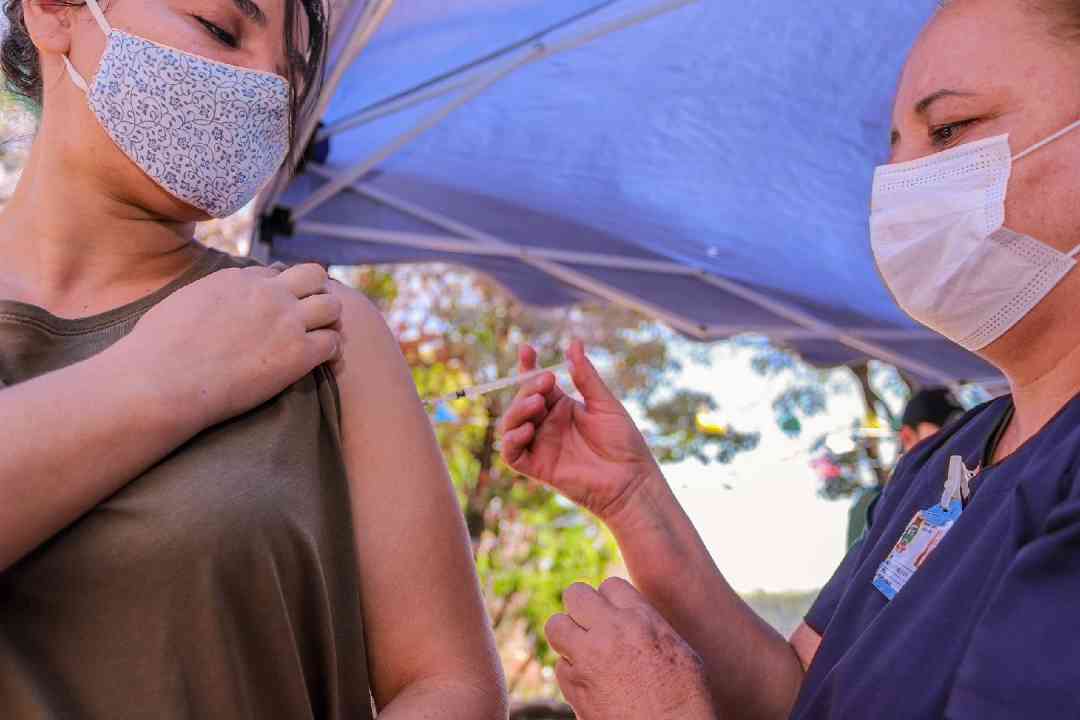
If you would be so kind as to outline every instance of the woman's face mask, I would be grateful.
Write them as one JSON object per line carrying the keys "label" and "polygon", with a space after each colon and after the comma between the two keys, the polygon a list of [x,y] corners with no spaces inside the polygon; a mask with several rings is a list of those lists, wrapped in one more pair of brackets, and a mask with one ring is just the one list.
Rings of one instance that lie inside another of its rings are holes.
{"label": "woman's face mask", "polygon": [[913,318],[971,351],[981,350],[1007,333],[1046,297],[1075,266],[1080,246],[1065,254],[1038,240],[1004,228],[1006,194],[1013,164],[1080,127],[1077,122],[1013,157],[1007,134],[967,144],[922,159],[878,168],[875,175],[870,225],[872,248],[880,272],[899,305]]}
{"label": "woman's face mask", "polygon": [[289,150],[290,96],[288,81],[278,75],[230,65],[172,48],[111,28],[96,0],[85,2],[108,41],[93,83],[89,85],[64,56],[71,80],[87,94],[89,107],[114,142],[152,179],[173,196],[215,217],[225,217],[239,210],[252,199],[281,166]]}

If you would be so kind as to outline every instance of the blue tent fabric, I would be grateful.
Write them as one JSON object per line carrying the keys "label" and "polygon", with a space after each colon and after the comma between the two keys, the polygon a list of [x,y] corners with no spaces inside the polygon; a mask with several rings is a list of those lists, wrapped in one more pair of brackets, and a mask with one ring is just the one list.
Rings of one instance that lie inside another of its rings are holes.
{"label": "blue tent fabric", "polygon": [[[700,0],[512,72],[359,179],[364,187],[415,204],[518,247],[580,252],[673,264],[688,270],[682,275],[563,262],[580,277],[682,319],[706,339],[745,329],[779,335],[799,327],[791,318],[701,279],[692,272],[732,281],[938,372],[932,379],[983,380],[996,374],[983,362],[905,318],[876,274],[869,248],[867,222],[872,168],[886,159],[892,97],[904,57],[937,2],[897,0],[869,3],[787,0],[751,4]],[[327,125],[576,15],[586,16],[539,39],[548,46],[658,4],[655,0],[410,0],[397,3],[367,49],[345,74],[324,118]],[[475,238],[461,237],[469,252],[451,252],[345,238],[305,230],[305,222],[426,236],[448,236],[446,229],[346,189],[299,219],[295,236],[275,236],[271,253],[284,261],[313,259],[329,264],[452,261],[489,274],[524,301],[547,307],[576,302],[592,291],[515,258],[471,251]],[[278,203],[297,208],[331,176],[358,163],[447,102],[451,95],[331,136],[328,162],[295,178]],[[835,338],[794,334],[790,344],[812,362],[827,365],[854,361],[867,353]],[[534,42],[473,72],[491,71],[536,47]]]}

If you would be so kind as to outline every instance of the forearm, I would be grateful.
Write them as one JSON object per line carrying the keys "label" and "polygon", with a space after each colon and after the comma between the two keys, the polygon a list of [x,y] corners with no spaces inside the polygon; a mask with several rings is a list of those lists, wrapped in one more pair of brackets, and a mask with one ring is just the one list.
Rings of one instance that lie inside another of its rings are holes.
{"label": "forearm", "polygon": [[643,482],[616,512],[606,519],[619,544],[624,559],[636,586],[702,657],[720,717],[761,718],[787,718],[802,682],[803,669],[791,645],[762,620],[732,589],[717,568],[694,527],[658,470]]}
{"label": "forearm", "polygon": [[0,572],[8,567],[123,486],[199,430],[189,419],[193,412],[189,403],[170,403],[150,385],[135,358],[119,346],[74,365],[0,391],[0,427],[4,428],[4,440],[0,445]]}
{"label": "forearm", "polygon": [[380,720],[413,720],[417,718],[428,720],[506,720],[508,713],[504,694],[495,681],[489,689],[476,684],[443,678],[415,682],[404,689],[379,713]]}

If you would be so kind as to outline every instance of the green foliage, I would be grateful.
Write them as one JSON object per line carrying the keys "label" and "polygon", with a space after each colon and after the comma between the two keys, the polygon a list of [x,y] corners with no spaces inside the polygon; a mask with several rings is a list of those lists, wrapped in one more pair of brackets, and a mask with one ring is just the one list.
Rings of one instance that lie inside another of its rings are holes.
{"label": "green foliage", "polygon": [[650,444],[658,460],[663,463],[677,463],[692,458],[706,464],[714,462],[729,464],[737,454],[755,449],[760,441],[760,432],[743,433],[727,426],[710,431],[702,426],[698,419],[701,413],[716,410],[717,406],[712,397],[706,394],[687,390],[680,390],[667,399],[655,402],[647,407],[645,415],[655,430],[647,434]]}
{"label": "green foliage", "polygon": [[[390,269],[368,268],[334,272],[365,292],[384,312],[399,341],[421,397],[440,397],[474,383],[489,381],[515,372],[517,347],[526,341],[538,349],[540,365],[555,364],[572,338],[583,339],[616,394],[643,410],[650,424],[649,438],[660,460],[671,461],[693,458],[706,462],[728,462],[739,453],[753,449],[759,440],[756,433],[743,433],[728,424],[718,428],[698,423],[699,413],[716,409],[710,397],[685,390],[671,390],[680,367],[673,354],[685,342],[642,316],[609,305],[585,306],[548,313],[515,305],[499,287],[481,278],[450,267]],[[453,420],[435,424],[436,434],[457,490],[472,541],[479,573],[512,687],[518,695],[551,694],[555,687],[540,670],[553,667],[556,658],[541,632],[550,616],[562,610],[562,592],[575,581],[597,585],[619,566],[618,550],[609,533],[592,516],[505,466],[498,453],[494,426],[514,393],[510,390],[481,399],[454,401],[443,415]]]}
{"label": "green foliage", "polygon": [[893,442],[892,432],[899,430],[895,408],[902,406],[910,393],[909,381],[892,367],[874,362],[854,364],[846,381],[838,381],[833,371],[810,368],[789,352],[757,337],[739,341],[755,350],[750,364],[757,373],[767,377],[787,379],[788,385],[772,403],[778,427],[788,437],[797,438],[803,435],[807,421],[829,413],[829,398],[849,391],[853,385],[860,390],[863,403],[863,415],[853,419],[849,430],[838,429],[812,439],[808,447],[810,463],[820,479],[819,495],[829,500],[848,499],[866,488],[884,484],[891,470],[883,445]]}

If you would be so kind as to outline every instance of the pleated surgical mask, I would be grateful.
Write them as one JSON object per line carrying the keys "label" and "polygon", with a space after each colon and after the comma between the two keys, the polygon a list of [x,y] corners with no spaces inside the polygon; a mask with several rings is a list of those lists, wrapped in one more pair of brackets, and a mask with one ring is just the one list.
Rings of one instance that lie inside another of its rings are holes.
{"label": "pleated surgical mask", "polygon": [[880,273],[898,303],[911,317],[971,351],[979,351],[1003,336],[1035,308],[1076,267],[1080,246],[1066,254],[1038,240],[1005,228],[1005,200],[1013,163],[1080,127],[1079,121],[1013,157],[1007,134],[971,143],[918,160],[879,167],[875,173],[870,224],[872,248]]}
{"label": "pleated surgical mask", "polygon": [[108,40],[93,83],[89,86],[65,55],[64,60],[72,81],[87,95],[90,108],[110,137],[138,167],[173,196],[218,218],[234,213],[249,202],[281,166],[289,150],[290,96],[288,81],[277,75],[226,64],[149,41],[111,27],[96,0],[85,0],[88,8]]}

